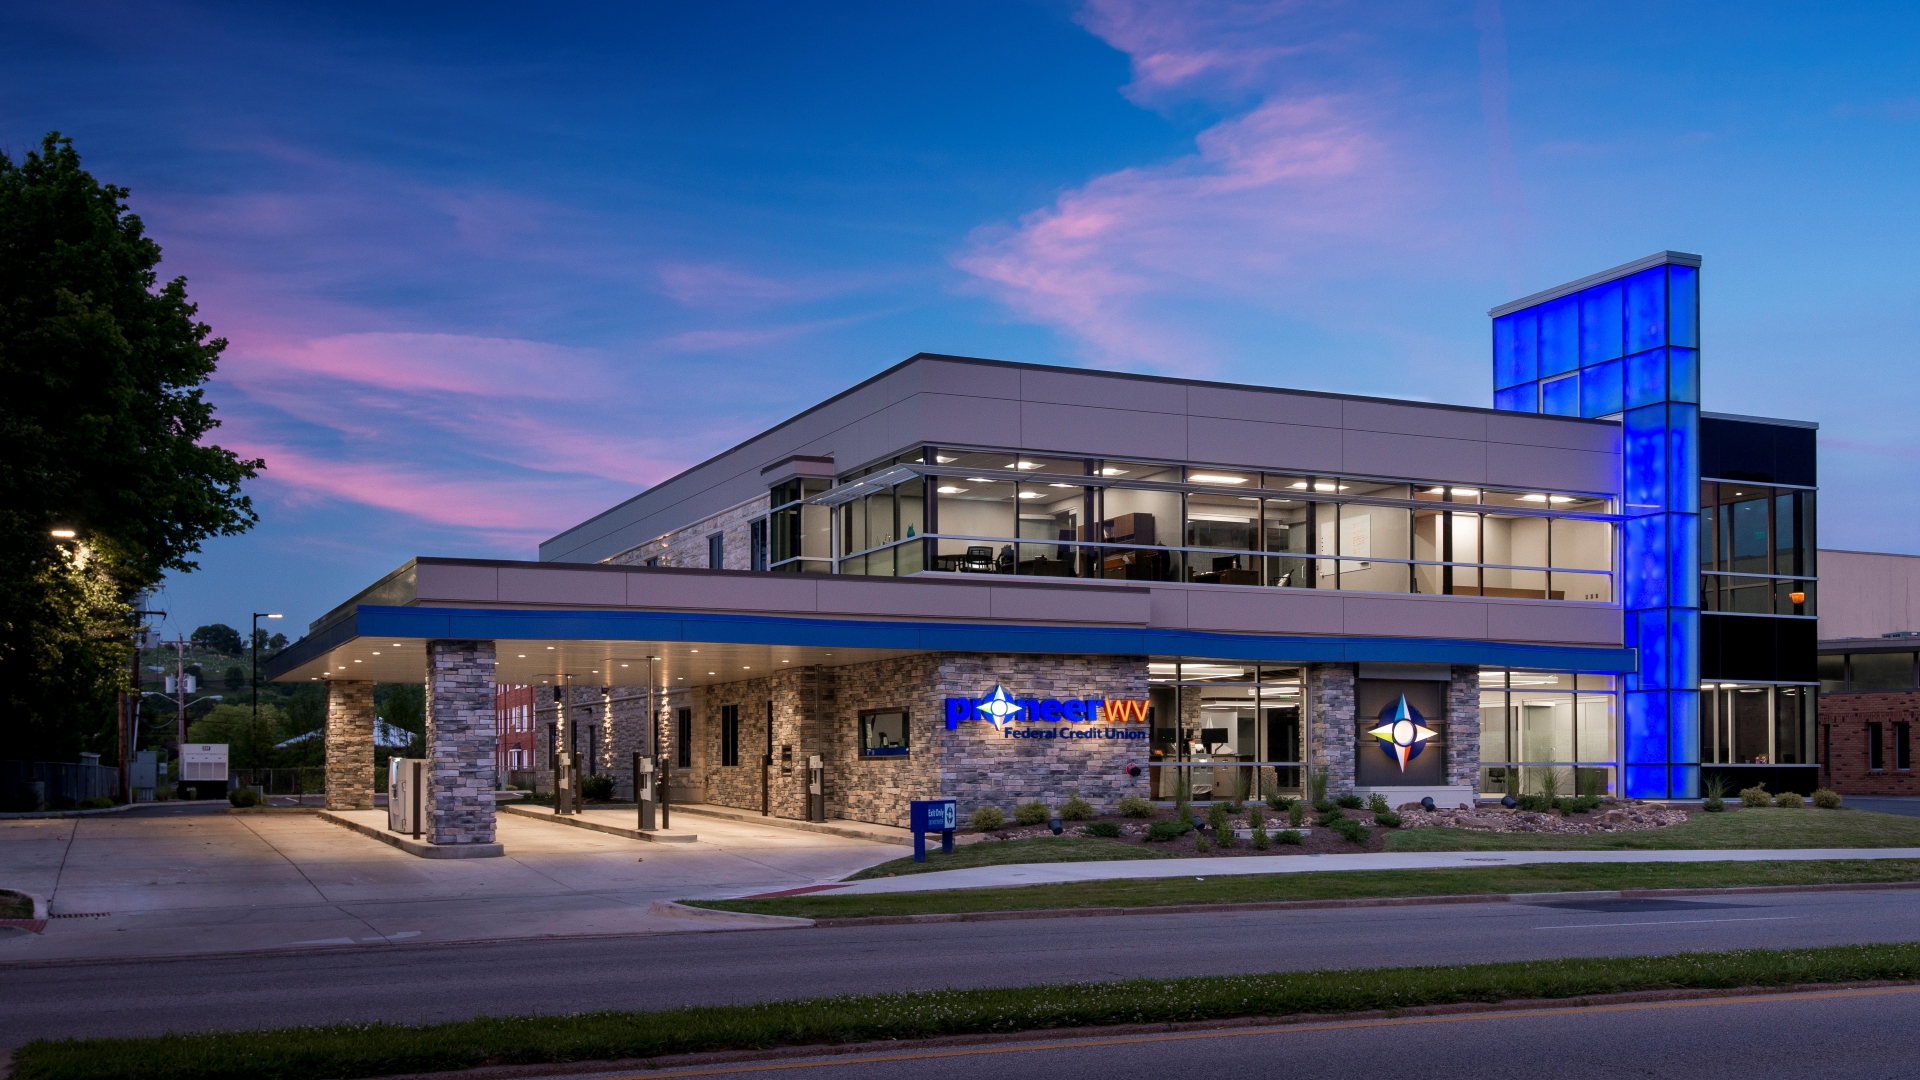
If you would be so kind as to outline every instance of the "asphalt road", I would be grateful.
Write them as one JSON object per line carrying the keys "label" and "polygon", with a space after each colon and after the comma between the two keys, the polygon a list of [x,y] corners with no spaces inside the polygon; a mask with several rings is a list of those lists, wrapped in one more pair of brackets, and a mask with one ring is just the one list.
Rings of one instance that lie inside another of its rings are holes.
{"label": "asphalt road", "polygon": [[1043,1077],[1047,1080],[1110,1080],[1114,1077],[1287,1077],[1291,1080],[1531,1080],[1552,1076],[1693,1080],[1751,1080],[1755,1077],[1818,1076],[1825,1080],[1877,1080],[1920,1073],[1909,1034],[1920,1019],[1920,991],[1905,988],[1817,994],[1399,1019],[1246,1031],[1226,1030],[1028,1046],[1019,1044],[895,1051],[861,1058],[791,1059],[784,1065],[757,1061],[751,1073],[707,1066],[694,1070],[648,1071],[647,1080],[693,1074],[708,1077],[784,1075],[800,1080],[846,1077],[861,1080],[999,1080],[1010,1077]]}
{"label": "asphalt road", "polygon": [[[1314,969],[1920,940],[1920,891],[1887,890],[1745,895],[1711,899],[1593,900],[1106,917],[513,941],[473,945],[384,945],[320,948],[305,952],[168,960],[0,963],[0,1044],[15,1045],[34,1037],[159,1033],[171,1030],[242,1029],[351,1020],[425,1021],[503,1014],[565,1013],[606,1008],[640,1009],[855,992]],[[1489,1046],[1484,1062],[1504,1060]]]}

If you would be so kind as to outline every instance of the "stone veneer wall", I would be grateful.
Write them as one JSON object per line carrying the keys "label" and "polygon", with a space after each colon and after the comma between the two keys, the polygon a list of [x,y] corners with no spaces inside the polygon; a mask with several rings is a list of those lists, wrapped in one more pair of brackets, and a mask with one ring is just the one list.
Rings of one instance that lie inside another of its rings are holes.
{"label": "stone veneer wall", "polygon": [[1480,710],[1479,667],[1456,665],[1451,668],[1451,677],[1447,690],[1447,777],[1450,785],[1478,792],[1480,773]]}
{"label": "stone veneer wall", "polygon": [[762,495],[653,539],[605,560],[609,563],[625,565],[645,565],[648,559],[658,558],[658,565],[708,569],[707,537],[716,532],[723,533],[724,569],[750,569],[750,521],[768,514],[770,508],[768,495]]}
{"label": "stone veneer wall", "polygon": [[[821,715],[833,700],[832,685],[839,680],[834,669],[789,668],[765,677],[698,688],[693,694],[695,750],[693,776],[676,782],[683,785],[691,778],[693,788],[708,803],[758,811],[763,806],[763,774],[768,789],[765,803],[771,816],[800,819],[806,816],[806,759],[810,754],[821,753],[829,770],[829,789],[836,748]],[[721,766],[721,707],[738,705],[740,722],[738,766]],[[768,753],[768,704],[772,705],[774,762],[763,772],[763,756]],[[793,750],[790,760],[783,752],[789,746]]]}
{"label": "stone veneer wall", "polygon": [[428,642],[426,682],[427,826],[430,841],[435,844],[493,843],[495,836],[495,811],[492,793],[496,785],[494,689],[495,645],[490,641],[435,641]]}
{"label": "stone veneer wall", "polygon": [[[1017,697],[1085,697],[1145,699],[1148,695],[1148,668],[1145,656],[1036,656],[997,654],[943,654],[937,689],[936,728],[944,743],[939,794],[958,799],[963,818],[980,805],[996,805],[1010,814],[1016,803],[1039,798],[1056,807],[1075,791],[1105,813],[1124,795],[1148,796],[1149,739],[1123,740],[1102,738],[1034,740],[1008,737],[986,722],[962,722],[956,732],[945,731],[944,698],[949,695],[982,698],[997,682]],[[1044,723],[1032,726],[1055,731],[1146,730],[1147,724]],[[1130,761],[1141,765],[1141,776],[1129,777],[1124,769]],[[902,802],[899,820],[887,823],[906,825],[906,805]]]}
{"label": "stone veneer wall", "polygon": [[[943,751],[947,733],[944,724],[944,674],[941,654],[926,654],[832,669],[836,692],[830,707],[823,709],[822,733],[829,748],[824,761],[829,816],[905,827],[911,800],[959,794],[942,788]],[[864,710],[904,708],[908,711],[908,756],[861,758],[859,745],[860,713]],[[962,814],[970,809],[963,800]]]}
{"label": "stone veneer wall", "polygon": [[329,680],[326,687],[327,705],[325,735],[325,805],[328,810],[370,809],[374,807],[375,777],[374,727],[375,723],[374,686],[372,682]]}
{"label": "stone veneer wall", "polygon": [[1306,667],[1306,693],[1310,708],[1309,735],[1309,767],[1325,767],[1328,771],[1328,797],[1351,792],[1356,786],[1355,691],[1356,667],[1351,664],[1313,664]]}

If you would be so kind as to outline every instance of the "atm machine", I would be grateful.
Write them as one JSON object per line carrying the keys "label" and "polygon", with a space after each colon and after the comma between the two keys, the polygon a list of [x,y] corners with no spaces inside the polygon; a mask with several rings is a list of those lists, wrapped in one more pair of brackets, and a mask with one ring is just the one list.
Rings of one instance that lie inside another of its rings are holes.
{"label": "atm machine", "polygon": [[389,762],[388,793],[389,830],[419,838],[424,822],[425,759],[393,758]]}

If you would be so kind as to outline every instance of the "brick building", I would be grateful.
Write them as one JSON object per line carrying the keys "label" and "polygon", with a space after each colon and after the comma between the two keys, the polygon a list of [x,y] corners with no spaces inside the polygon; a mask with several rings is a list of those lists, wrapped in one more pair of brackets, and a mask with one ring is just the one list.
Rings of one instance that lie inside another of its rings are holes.
{"label": "brick building", "polygon": [[1920,556],[1827,550],[1821,552],[1822,606],[1819,653],[1820,698],[1818,711],[1823,773],[1828,787],[1847,795],[1920,795],[1912,769],[1912,732],[1920,722],[1920,679],[1916,679],[1916,654],[1920,654]]}
{"label": "brick building", "polygon": [[495,686],[496,756],[495,769],[504,786],[532,787],[536,769],[534,709],[537,694],[534,686],[509,684]]}

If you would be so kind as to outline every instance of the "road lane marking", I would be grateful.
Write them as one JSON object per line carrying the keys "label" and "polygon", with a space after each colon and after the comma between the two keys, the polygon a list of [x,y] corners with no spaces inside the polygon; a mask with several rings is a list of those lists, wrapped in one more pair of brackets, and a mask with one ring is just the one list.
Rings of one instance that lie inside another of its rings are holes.
{"label": "road lane marking", "polygon": [[1658,1002],[1646,1002],[1393,1018],[1375,1020],[1275,1025],[1254,1028],[1049,1041],[1027,1044],[856,1056],[844,1055],[812,1060],[662,1070],[612,1076],[600,1076],[596,1080],[656,1080],[660,1078],[712,1076],[991,1055],[1273,1035],[1581,1014],[1593,1014],[1746,1004],[1805,1001],[1920,993],[1920,985]]}
{"label": "road lane marking", "polygon": [[1790,921],[1800,917],[1761,917],[1685,920],[1647,921],[1589,924],[1568,924],[1530,927],[1530,929],[1560,929],[1612,927],[1676,925],[1714,923],[1772,921]]}

